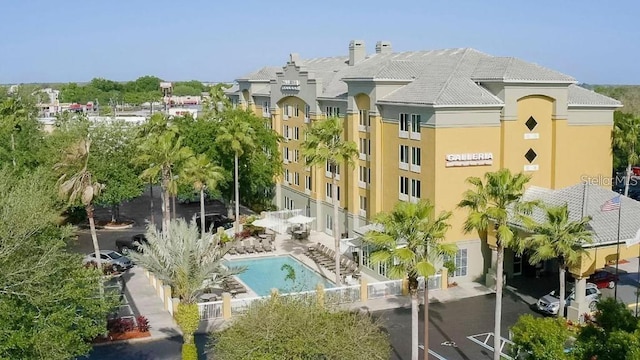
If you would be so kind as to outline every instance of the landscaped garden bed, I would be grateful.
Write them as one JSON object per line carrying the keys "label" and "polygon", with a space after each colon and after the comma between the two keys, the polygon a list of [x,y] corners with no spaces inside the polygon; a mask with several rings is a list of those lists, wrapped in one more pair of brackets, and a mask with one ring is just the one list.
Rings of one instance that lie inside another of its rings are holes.
{"label": "landscaped garden bed", "polygon": [[149,330],[150,328],[148,321],[145,316],[139,316],[137,317],[121,317],[108,320],[107,325],[108,332],[106,336],[99,337],[93,340],[93,343],[104,343],[114,341],[128,340],[132,339],[150,337],[151,335]]}

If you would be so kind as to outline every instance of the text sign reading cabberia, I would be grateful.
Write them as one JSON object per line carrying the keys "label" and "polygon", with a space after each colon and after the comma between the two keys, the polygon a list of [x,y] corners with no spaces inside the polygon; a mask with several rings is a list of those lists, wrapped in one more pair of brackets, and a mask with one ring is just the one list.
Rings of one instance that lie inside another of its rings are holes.
{"label": "text sign reading cabberia", "polygon": [[450,154],[446,155],[446,167],[476,166],[484,166],[493,164],[493,153],[465,153],[463,154]]}

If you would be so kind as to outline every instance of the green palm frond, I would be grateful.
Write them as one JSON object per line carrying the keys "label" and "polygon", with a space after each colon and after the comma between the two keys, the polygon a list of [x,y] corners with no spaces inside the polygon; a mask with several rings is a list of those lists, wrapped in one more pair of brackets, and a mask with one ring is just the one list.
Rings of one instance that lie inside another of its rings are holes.
{"label": "green palm frond", "polygon": [[219,182],[224,181],[224,171],[221,167],[214,165],[203,153],[196,156],[189,158],[186,162],[181,174],[182,181],[192,185],[195,190],[199,191],[205,188],[207,188],[211,190],[216,188]]}
{"label": "green palm frond", "polygon": [[176,296],[180,298],[186,303],[195,303],[202,292],[205,288],[219,285],[228,278],[245,270],[244,268],[226,268],[223,263],[223,258],[228,249],[220,245],[216,235],[208,234],[205,238],[201,238],[195,221],[189,222],[179,219],[171,222],[168,234],[162,233],[153,226],[149,228],[146,235],[148,243],[142,245],[142,252],[130,254],[133,260],[153,273],[167,284],[171,286]]}
{"label": "green palm frond", "polygon": [[301,145],[301,153],[305,160],[306,165],[311,166],[328,164],[335,165],[345,164],[348,166],[353,166],[358,153],[357,145],[352,141],[345,141],[343,134],[343,125],[341,120],[335,116],[330,118],[316,121],[305,131],[305,139]]}
{"label": "green palm frond", "polygon": [[382,231],[369,231],[364,236],[364,241],[372,246],[374,250],[371,255],[371,262],[388,264],[388,275],[393,278],[428,276],[435,274],[437,267],[442,265],[445,257],[453,255],[457,250],[457,246],[452,243],[443,243],[446,233],[450,227],[451,212],[441,212],[437,215],[434,207],[427,199],[417,203],[405,202],[398,202],[392,211],[379,214],[373,222],[383,227]]}

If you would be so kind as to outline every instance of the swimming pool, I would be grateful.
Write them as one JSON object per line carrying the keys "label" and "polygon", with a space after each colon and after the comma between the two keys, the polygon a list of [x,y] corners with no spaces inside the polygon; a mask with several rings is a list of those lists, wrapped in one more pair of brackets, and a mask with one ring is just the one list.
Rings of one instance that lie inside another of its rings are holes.
{"label": "swimming pool", "polygon": [[[245,271],[237,276],[259,296],[265,296],[270,294],[272,288],[277,288],[280,293],[285,293],[315,290],[318,283],[322,283],[326,289],[336,286],[313,270],[291,256],[285,255],[283,256],[278,256],[238,260],[225,261],[226,265],[231,267],[244,266],[248,267]],[[288,271],[282,267],[286,265],[290,266],[295,274],[295,281],[287,279]]]}

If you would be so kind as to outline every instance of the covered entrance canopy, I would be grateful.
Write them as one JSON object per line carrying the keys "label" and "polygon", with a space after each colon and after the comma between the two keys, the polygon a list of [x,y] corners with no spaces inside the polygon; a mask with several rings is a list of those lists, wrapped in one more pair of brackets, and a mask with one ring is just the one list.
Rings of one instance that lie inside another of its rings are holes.
{"label": "covered entrance canopy", "polygon": [[[589,256],[583,256],[581,269],[571,269],[579,276],[588,276],[598,269],[603,268],[609,263],[615,262],[619,247],[620,259],[637,257],[639,254],[637,245],[640,240],[640,202],[626,197],[616,192],[599,186],[584,183],[556,190],[533,186],[527,189],[523,197],[524,201],[539,200],[550,206],[559,206],[567,204],[569,211],[569,220],[576,221],[585,216],[593,217],[589,224],[593,233],[593,243],[583,245],[589,252]],[[538,222],[546,222],[546,213],[541,209],[536,209],[530,216]],[[521,226],[523,225],[514,220],[513,225]]]}

